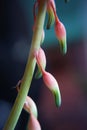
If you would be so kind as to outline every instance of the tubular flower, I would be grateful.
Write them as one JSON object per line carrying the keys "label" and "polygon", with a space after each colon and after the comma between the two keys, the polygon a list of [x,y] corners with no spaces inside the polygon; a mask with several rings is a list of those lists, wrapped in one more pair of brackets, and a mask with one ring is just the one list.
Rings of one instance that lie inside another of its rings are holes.
{"label": "tubular flower", "polygon": [[[50,21],[55,20],[55,32],[60,44],[60,49],[63,54],[66,54],[67,50],[66,36],[66,30],[62,22],[59,21],[61,20],[59,20],[56,12],[56,8],[54,0],[49,0],[47,5],[47,9],[49,13],[50,11],[50,17],[48,17],[48,28],[50,26],[51,22],[49,22]],[[54,17],[56,18],[53,18]],[[50,19],[52,20],[49,20]]]}
{"label": "tubular flower", "polygon": [[[47,5],[47,10],[48,16],[47,27],[45,28],[49,29],[55,22],[55,32],[57,37],[59,41],[60,47],[61,52],[64,54],[66,54],[67,50],[66,34],[66,30],[62,22],[59,21],[61,20],[59,20],[56,12],[56,8],[55,1],[53,0],[48,0]],[[34,21],[36,21],[36,8],[38,8],[39,4],[39,0],[37,0],[34,5],[34,12],[33,10],[34,14],[33,12],[34,16]],[[43,31],[42,34],[41,43],[42,43],[44,38],[43,37]],[[69,0],[64,0],[67,1]]]}
{"label": "tubular flower", "polygon": [[36,51],[36,58],[38,66],[42,67],[41,68],[45,69],[46,65],[46,57],[43,49],[40,47],[38,51],[37,53]]}
{"label": "tubular flower", "polygon": [[[31,98],[28,96],[27,96],[23,107],[25,111],[26,111],[31,114],[32,113],[37,119],[38,114],[37,107],[35,103],[32,99],[33,98]],[[19,92],[21,83],[21,80],[19,80],[16,86],[17,92]]]}
{"label": "tubular flower", "polygon": [[47,87],[50,89],[54,96],[55,100],[56,106],[60,106],[61,104],[61,96],[58,84],[56,80],[53,76],[53,75],[48,72],[44,71],[43,72],[43,80]]}
{"label": "tubular flower", "polygon": [[34,55],[36,59],[38,67],[38,71],[36,73],[35,77],[38,78],[42,76],[42,73],[41,69],[45,69],[46,67],[46,57],[43,49],[40,47],[39,50],[34,53]]}
{"label": "tubular flower", "polygon": [[67,50],[66,36],[66,30],[62,22],[60,22],[58,18],[57,18],[55,22],[55,32],[60,44],[60,48],[62,53],[65,54],[66,54]]}
{"label": "tubular flower", "polygon": [[[45,85],[46,83],[46,85],[52,92],[55,98],[56,105],[59,106],[60,106],[61,102],[61,96],[58,84],[56,80],[50,73],[45,70],[46,66],[46,57],[44,52],[41,47],[38,51],[35,51],[34,56],[35,56],[38,67],[38,71],[37,71],[35,76],[36,78],[40,78],[42,75]],[[47,11],[48,15],[47,28],[48,30],[54,23],[55,28],[55,32],[56,36],[59,41],[60,47],[61,52],[64,54],[66,54],[67,50],[66,35],[66,31],[65,27],[61,21],[59,19],[56,12],[56,8],[55,1],[53,0],[48,0],[47,3]],[[36,0],[34,7],[34,19],[36,19],[36,8],[38,8],[40,0]],[[43,41],[44,34],[42,31],[42,36],[41,41]],[[35,27],[34,25],[34,29],[35,31]],[[69,0],[64,0],[67,1]]]}
{"label": "tubular flower", "polygon": [[[56,80],[50,73],[45,71],[46,62],[46,59],[44,51],[40,48],[38,52],[35,53],[36,60],[42,74],[43,80],[46,85],[51,91],[53,94],[55,98],[55,100],[56,106],[60,106],[61,104],[61,97],[59,88],[58,84]],[[43,62],[44,64],[45,66],[43,66]]]}
{"label": "tubular flower", "polygon": [[47,10],[48,16],[47,27],[45,28],[49,29],[50,29],[50,28],[55,22],[55,17],[53,7],[56,11],[56,6],[54,0],[49,0],[47,4]]}
{"label": "tubular flower", "polygon": [[28,130],[41,130],[41,127],[38,120],[35,118],[33,114],[30,114],[30,116],[28,124]]}
{"label": "tubular flower", "polygon": [[[56,12],[56,8],[55,1],[53,0],[49,0],[47,3],[47,10],[48,16],[47,29],[48,29],[54,24],[55,20],[54,9]],[[35,23],[37,15],[36,11],[39,11],[38,10],[38,8],[40,0],[36,0],[34,4],[33,11],[34,21]],[[36,10],[36,9],[37,9],[37,10]]]}
{"label": "tubular flower", "polygon": [[25,111],[26,111],[31,114],[33,114],[37,119],[38,114],[36,105],[34,101],[28,96],[27,95],[26,100],[24,104],[24,107],[23,107]]}

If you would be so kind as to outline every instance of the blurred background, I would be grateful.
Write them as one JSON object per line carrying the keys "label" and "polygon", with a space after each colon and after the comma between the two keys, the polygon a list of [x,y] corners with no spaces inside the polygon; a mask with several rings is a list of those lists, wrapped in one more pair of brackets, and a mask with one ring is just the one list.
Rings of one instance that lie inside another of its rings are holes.
{"label": "blurred background", "polygon": [[[60,108],[56,108],[54,101],[53,96],[43,83],[42,79],[37,80],[33,78],[30,91],[29,90],[29,95],[33,98],[37,105],[38,109],[39,116],[38,118],[42,127],[42,130],[49,130],[47,129],[54,130],[86,130],[87,128],[87,70],[87,12],[87,1],[85,0],[84,1],[80,0],[77,2],[74,0],[70,0],[67,4],[62,0],[60,1],[56,1],[57,11],[59,18],[65,26],[67,31],[67,39],[68,49],[67,54],[63,56],[60,52],[59,48],[59,44],[56,38],[54,31],[54,27],[47,31],[45,26],[45,40],[43,46],[47,59],[47,66],[46,70],[52,73],[58,81],[61,93],[62,99],[62,104]],[[0,130],[2,129],[11,109],[17,95],[15,88],[14,88],[18,81],[22,78],[26,64],[29,52],[31,42],[32,38],[33,16],[32,11],[33,5],[35,1],[23,0],[1,0],[0,3]],[[23,110],[15,130],[25,130],[28,118],[28,114]]]}

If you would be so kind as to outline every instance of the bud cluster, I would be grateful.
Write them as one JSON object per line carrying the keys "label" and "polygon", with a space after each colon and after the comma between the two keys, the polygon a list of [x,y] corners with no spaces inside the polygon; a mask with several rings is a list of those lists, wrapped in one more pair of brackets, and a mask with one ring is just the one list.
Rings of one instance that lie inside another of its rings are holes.
{"label": "bud cluster", "polygon": [[[16,84],[16,88],[19,94],[18,95],[17,99],[14,104],[12,111],[9,117],[3,130],[12,130],[14,129],[20,115],[22,107],[23,107],[26,112],[30,114],[29,119],[27,127],[27,130],[41,130],[41,128],[40,124],[38,120],[38,113],[37,108],[35,103],[32,99],[31,97],[27,96],[28,90],[29,90],[33,74],[35,67],[36,64],[37,66],[37,70],[35,76],[37,79],[42,77],[44,82],[44,83],[47,87],[52,93],[54,97],[56,106],[59,107],[61,104],[61,96],[59,86],[57,81],[52,74],[46,71],[46,56],[44,51],[41,46],[44,41],[45,36],[45,32],[43,27],[45,16],[46,12],[47,13],[48,19],[46,26],[46,29],[50,29],[54,24],[54,28],[56,36],[59,42],[61,52],[63,53],[61,54],[66,54],[67,50],[66,37],[66,30],[63,24],[59,19],[56,12],[56,7],[55,0],[36,0],[34,4],[33,10],[34,20],[33,32],[34,34],[32,39],[32,43],[29,57],[28,62],[26,66],[26,68],[23,79],[19,81],[17,85]],[[65,0],[63,1],[67,2],[70,0]],[[30,76],[30,78],[27,77]],[[21,86],[21,90],[20,88]],[[20,104],[20,108],[19,106]],[[24,98],[21,98],[22,97]]]}
{"label": "bud cluster", "polygon": [[[67,50],[67,45],[66,34],[66,30],[64,25],[59,19],[56,12],[56,5],[54,0],[48,0],[47,5],[47,9],[48,19],[46,27],[48,29],[50,29],[53,24],[54,26],[54,28],[56,36],[59,42],[61,52],[63,53],[61,54],[66,54]],[[39,1],[41,0],[36,0],[35,5],[34,3],[33,13],[34,17],[34,21],[36,21],[37,14],[36,13],[36,9],[37,9],[39,5]],[[44,32],[44,30],[42,33],[41,44],[44,40],[44,35],[45,37]]]}
{"label": "bud cluster", "polygon": [[[56,106],[60,106],[61,104],[61,97],[59,87],[57,82],[53,75],[48,72],[45,70],[46,66],[46,58],[44,50],[40,47],[41,48],[37,51],[35,51],[34,55],[36,59],[37,64],[39,68],[41,74],[39,75],[42,75],[43,80],[45,84],[53,94],[55,98],[55,100]],[[38,75],[37,79],[39,77]]]}
{"label": "bud cluster", "polygon": [[[45,32],[43,28],[41,39],[40,49],[39,47],[39,49],[35,49],[33,53],[33,55],[36,61],[37,65],[37,70],[35,75],[35,79],[36,77],[37,79],[42,77],[45,84],[52,93],[54,97],[56,106],[60,106],[61,104],[61,96],[59,86],[57,81],[52,74],[46,71],[46,56],[44,51],[41,46],[43,42],[45,37]],[[46,28],[49,29],[54,25],[54,28],[56,36],[59,42],[61,52],[64,54],[66,54],[67,50],[66,37],[66,30],[63,24],[59,19],[56,12],[56,8],[55,1],[53,0],[48,0],[47,3],[47,9],[48,19],[47,23]],[[26,103],[24,105],[24,109],[28,112],[30,113],[30,119],[28,125],[28,129],[31,130],[41,130],[40,124],[39,123],[37,119],[37,117],[35,113],[37,113],[36,105],[35,104],[31,99],[32,98],[28,97],[26,99]],[[34,3],[33,13],[34,17],[34,21],[33,32],[35,29],[36,25],[37,13],[40,0],[36,0],[35,5]]]}
{"label": "bud cluster", "polygon": [[[35,103],[31,97],[27,96],[25,100],[24,105],[23,107],[25,111],[29,113],[30,115],[27,128],[29,129],[27,130],[41,130],[41,127],[39,122],[37,118],[38,118],[38,114],[37,107]],[[21,83],[21,81],[20,79],[16,86],[17,91],[19,92]]]}
{"label": "bud cluster", "polygon": [[[38,78],[42,77],[45,84],[52,93],[54,97],[56,106],[60,106],[61,104],[61,96],[59,86],[57,81],[52,74],[46,71],[46,56],[44,51],[41,46],[44,40],[45,34],[44,30],[43,28],[42,33],[40,48],[39,49],[35,49],[33,53],[33,55],[35,59],[37,64],[37,68],[38,68],[36,72],[35,77],[35,78],[39,79]],[[47,9],[48,19],[46,28],[49,29],[50,29],[52,25],[54,25],[55,33],[60,45],[60,49],[63,54],[65,54],[67,52],[66,35],[66,30],[63,24],[59,19],[56,12],[56,8],[55,1],[53,0],[48,0],[47,3]],[[30,115],[29,121],[28,123],[28,127],[26,127],[30,130],[41,130],[41,127],[37,118],[37,116],[38,114],[36,105],[32,99],[28,96],[27,95],[26,100],[23,107]],[[33,12],[34,18],[34,22],[33,31],[35,30],[36,26],[37,13],[40,0],[36,0],[34,5]],[[19,91],[20,87],[19,89],[21,81],[17,84],[17,90]]]}

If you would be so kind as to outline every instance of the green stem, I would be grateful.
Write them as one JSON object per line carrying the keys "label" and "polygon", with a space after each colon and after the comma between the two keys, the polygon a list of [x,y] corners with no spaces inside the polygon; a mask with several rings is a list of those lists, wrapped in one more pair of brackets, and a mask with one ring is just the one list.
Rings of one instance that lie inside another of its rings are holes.
{"label": "green stem", "polygon": [[3,130],[14,130],[18,120],[23,107],[24,103],[30,87],[32,79],[36,64],[36,61],[33,55],[33,53],[35,49],[39,49],[40,46],[41,36],[44,24],[46,11],[46,4],[47,0],[41,0],[39,3],[38,15],[37,16],[35,30],[33,34],[33,36],[31,46],[30,52],[27,64],[25,70],[22,80],[22,81],[21,85],[20,90],[14,104],[8,119]]}

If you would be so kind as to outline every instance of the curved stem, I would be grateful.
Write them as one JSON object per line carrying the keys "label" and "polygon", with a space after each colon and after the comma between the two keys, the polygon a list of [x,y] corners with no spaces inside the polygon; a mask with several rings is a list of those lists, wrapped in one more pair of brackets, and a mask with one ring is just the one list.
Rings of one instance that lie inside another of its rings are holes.
{"label": "curved stem", "polygon": [[21,112],[25,101],[27,95],[30,87],[33,75],[35,69],[36,61],[33,55],[33,53],[35,49],[39,49],[40,46],[41,36],[44,24],[45,17],[46,11],[46,4],[47,0],[41,0],[39,3],[38,15],[37,16],[35,29],[33,35],[31,46],[30,52],[27,64],[25,70],[22,80],[22,81],[21,85],[20,90],[14,104],[8,119],[3,130],[14,130],[15,127],[19,118]]}

